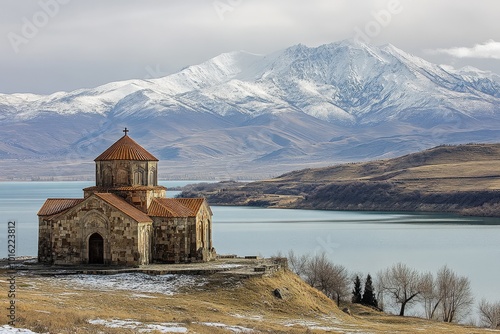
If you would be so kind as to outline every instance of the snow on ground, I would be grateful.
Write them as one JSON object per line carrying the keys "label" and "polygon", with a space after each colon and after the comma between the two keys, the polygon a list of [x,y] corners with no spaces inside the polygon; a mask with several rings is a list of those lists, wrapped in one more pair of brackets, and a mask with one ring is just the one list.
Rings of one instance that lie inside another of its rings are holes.
{"label": "snow on ground", "polygon": [[[348,329],[340,327],[332,326],[326,326],[322,325],[317,322],[313,321],[309,321],[302,319],[291,319],[283,323],[286,327],[301,326],[308,328],[310,330],[317,330],[329,332],[334,331],[347,334],[370,334],[370,333],[355,329]],[[335,318],[333,323],[340,324]]]}
{"label": "snow on ground", "polygon": [[285,322],[284,323],[285,326],[288,327],[292,327],[296,325],[307,327],[317,326],[319,324],[316,322],[312,321],[308,321],[300,319],[292,319]]}
{"label": "snow on ground", "polygon": [[153,298],[151,299],[157,298],[157,297],[149,295],[143,294],[132,294],[131,297],[134,298]]}
{"label": "snow on ground", "polygon": [[187,287],[203,287],[208,282],[205,278],[200,276],[180,275],[151,275],[140,273],[123,273],[125,274],[105,275],[70,275],[59,278],[62,284],[78,289],[78,287],[90,288],[103,291],[124,290],[133,291],[138,294],[145,293],[160,293],[168,295],[174,295],[180,288]]}
{"label": "snow on ground", "polygon": [[122,328],[131,329],[139,333],[145,333],[150,332],[157,331],[161,333],[186,333],[188,332],[187,328],[182,326],[178,323],[160,323],[146,324],[141,322],[128,319],[126,320],[120,320],[116,319],[112,320],[94,319],[96,320],[89,320],[88,323],[95,325],[102,325],[109,328]]}
{"label": "snow on ground", "polygon": [[4,325],[0,327],[0,334],[38,334],[28,329],[19,328],[15,328],[8,325]]}
{"label": "snow on ground", "polygon": [[232,268],[230,269],[244,267],[243,265],[239,264],[226,263],[224,264],[220,264],[213,266],[216,268],[226,269],[227,268]]}
{"label": "snow on ground", "polygon": [[230,315],[236,318],[247,319],[251,320],[255,320],[262,321],[263,320],[263,316],[261,315],[243,315],[236,313]]}
{"label": "snow on ground", "polygon": [[[177,323],[152,323],[148,324],[130,319],[123,320],[115,319],[112,320],[97,319],[93,320],[89,320],[89,323],[95,325],[102,325],[109,328],[122,328],[131,329],[139,333],[144,333],[156,331],[163,333],[187,333],[188,329],[181,324]],[[240,326],[228,325],[222,323],[206,322],[197,323],[209,327],[215,327],[225,329],[234,333],[250,333],[254,332],[252,329]]]}
{"label": "snow on ground", "polygon": [[232,325],[227,325],[222,323],[202,322],[198,324],[201,324],[206,326],[213,327],[222,328],[230,331],[234,333],[250,333],[254,332],[252,329],[240,326]]}

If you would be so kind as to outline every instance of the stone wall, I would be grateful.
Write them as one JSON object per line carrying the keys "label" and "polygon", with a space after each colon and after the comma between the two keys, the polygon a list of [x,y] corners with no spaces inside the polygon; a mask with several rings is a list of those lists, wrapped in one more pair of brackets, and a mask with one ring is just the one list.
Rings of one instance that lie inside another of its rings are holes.
{"label": "stone wall", "polygon": [[[123,265],[147,264],[150,258],[149,247],[151,240],[151,223],[142,223],[140,229],[140,234],[138,223],[134,220],[118,211],[106,203],[96,198],[91,198],[74,207],[70,210],[48,222],[41,220],[41,231],[40,238],[50,238],[50,253],[48,249],[47,242],[43,241],[39,243],[39,257],[42,262],[58,264],[86,264],[89,260],[89,239],[92,234],[97,233],[103,238],[103,250],[104,264]],[[52,230],[52,235],[42,231],[48,227],[49,222]]]}
{"label": "stone wall", "polygon": [[212,240],[212,214],[207,202],[204,203],[198,212],[196,219],[196,225],[192,226],[197,229],[192,233],[192,237],[194,237],[194,241],[192,238],[192,252],[195,251],[197,255],[196,257],[196,261],[209,261],[215,259],[215,251],[213,247]]}
{"label": "stone wall", "polygon": [[153,242],[152,261],[159,263],[173,263],[209,261],[215,259],[216,255],[212,245],[212,240],[211,231],[212,225],[211,212],[206,202],[200,209],[196,216],[190,217],[175,218],[153,217]]}
{"label": "stone wall", "polygon": [[119,160],[111,160],[109,161],[96,161],[96,186],[101,187],[141,186],[157,186],[157,161],[151,161]]}
{"label": "stone wall", "polygon": [[139,188],[136,190],[118,191],[114,191],[114,193],[123,198],[129,203],[133,205],[137,208],[146,213],[149,206],[154,198],[166,198],[166,192],[165,188],[161,187],[156,187],[154,188],[152,187],[148,189],[143,189]]}
{"label": "stone wall", "polygon": [[52,242],[51,244],[52,236],[51,238],[52,225],[49,220],[45,220],[41,217],[39,217],[39,225],[38,248],[38,261],[42,263],[53,263],[52,256]]}
{"label": "stone wall", "polygon": [[191,225],[195,218],[186,218],[188,217],[178,218],[153,217],[153,250],[152,259],[154,262],[165,263],[176,263],[189,262],[190,253],[189,246],[189,225]]}

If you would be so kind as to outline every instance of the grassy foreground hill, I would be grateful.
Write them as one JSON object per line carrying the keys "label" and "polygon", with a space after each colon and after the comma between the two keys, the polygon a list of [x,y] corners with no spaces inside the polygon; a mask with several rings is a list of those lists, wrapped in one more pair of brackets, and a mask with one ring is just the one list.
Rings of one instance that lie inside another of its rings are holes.
{"label": "grassy foreground hill", "polygon": [[[173,275],[171,281],[184,281],[170,293],[149,291],[144,287],[152,278],[142,276],[120,281],[112,275],[100,280],[92,276],[69,277],[65,276],[42,277],[38,276],[19,276],[17,280],[16,313],[19,327],[28,328],[38,333],[164,333],[168,332],[187,333],[397,333],[485,333],[489,330],[412,318],[392,316],[360,306],[354,307],[352,315],[345,314],[329,299],[303,282],[299,277],[288,271],[281,271],[269,277],[244,279],[232,278],[196,278],[183,275]],[[280,289],[283,298],[277,298],[273,292],[276,288]],[[8,301],[4,297],[0,304],[5,311]],[[0,325],[7,322],[3,316]]]}
{"label": "grassy foreground hill", "polygon": [[468,215],[500,216],[500,144],[468,144],[452,146],[442,146],[392,159],[358,163],[343,164],[329,167],[301,170],[288,173],[274,179],[243,184],[231,182],[207,185],[194,185],[186,189],[181,196],[206,196],[211,204],[224,205],[248,205],[278,207],[341,210],[427,211],[452,212]]}

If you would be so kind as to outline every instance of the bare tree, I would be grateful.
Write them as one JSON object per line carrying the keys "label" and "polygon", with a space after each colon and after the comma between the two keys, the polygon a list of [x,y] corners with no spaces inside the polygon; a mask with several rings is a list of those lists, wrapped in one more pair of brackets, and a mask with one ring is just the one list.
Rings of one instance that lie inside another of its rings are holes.
{"label": "bare tree", "polygon": [[400,263],[397,263],[379,274],[380,285],[381,285],[384,292],[395,304],[400,306],[399,316],[404,316],[406,309],[413,305],[417,301],[422,291],[421,282],[421,275],[415,270],[410,268],[404,264]]}
{"label": "bare tree", "polygon": [[469,279],[463,276],[459,276],[445,265],[437,272],[437,281],[436,285],[438,290],[438,294],[441,301],[442,320],[445,322],[454,322],[460,320],[463,315],[467,314],[470,310],[473,300]]}
{"label": "bare tree", "polygon": [[383,311],[384,309],[384,292],[383,283],[380,276],[381,276],[381,273],[379,273],[378,278],[376,278],[374,282],[376,294],[377,304],[378,302],[378,308]]}
{"label": "bare tree", "polygon": [[479,310],[480,321],[482,326],[491,328],[492,329],[496,329],[500,327],[500,302],[491,303],[483,299],[479,304],[478,308]]}
{"label": "bare tree", "polygon": [[309,257],[306,263],[305,270],[305,280],[308,284],[321,290],[325,293],[324,288],[328,285],[330,278],[328,274],[330,263],[326,257],[325,253],[321,253],[312,257]]}
{"label": "bare tree", "polygon": [[421,298],[423,305],[425,313],[425,317],[428,319],[436,319],[437,317],[438,308],[441,302],[438,292],[435,285],[435,281],[432,273],[429,272],[421,275]]}
{"label": "bare tree", "polygon": [[350,284],[349,273],[346,267],[335,263],[332,267],[333,271],[332,270],[333,281],[331,285],[331,290],[336,296],[337,305],[340,306],[340,301],[347,299],[350,293]]}
{"label": "bare tree", "polygon": [[291,250],[288,254],[289,265],[292,270],[299,275],[310,285],[321,291],[330,298],[336,300],[338,306],[340,302],[348,297],[350,292],[350,280],[348,270],[344,266],[333,264],[327,257],[325,253],[318,254],[312,257],[308,255],[296,256]]}
{"label": "bare tree", "polygon": [[306,270],[306,266],[309,258],[306,254],[300,256],[296,255],[293,250],[289,250],[287,257],[288,259],[288,265],[290,269],[291,270],[295,273],[303,278],[305,274]]}

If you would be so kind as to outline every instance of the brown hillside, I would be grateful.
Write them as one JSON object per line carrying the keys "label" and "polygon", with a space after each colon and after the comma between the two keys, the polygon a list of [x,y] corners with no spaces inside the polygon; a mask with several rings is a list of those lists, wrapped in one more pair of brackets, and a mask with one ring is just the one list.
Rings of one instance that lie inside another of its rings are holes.
{"label": "brown hillside", "polygon": [[468,144],[453,146],[442,146],[392,159],[358,163],[343,164],[334,166],[290,172],[274,179],[243,184],[239,183],[221,183],[217,185],[200,185],[187,188],[181,196],[206,196],[211,204],[228,205],[254,205],[258,206],[338,210],[373,210],[455,212],[469,215],[500,216],[500,144]]}
{"label": "brown hillside", "polygon": [[[137,333],[140,329],[170,326],[186,329],[188,333],[221,333],[242,332],[265,333],[413,333],[419,332],[446,333],[482,333],[487,331],[481,329],[441,323],[412,318],[404,318],[387,315],[364,308],[354,307],[355,314],[351,316],[344,313],[331,301],[318,291],[310,287],[291,272],[281,272],[271,277],[243,279],[212,276],[207,278],[198,277],[176,276],[172,280],[196,281],[171,295],[142,291],[139,278],[135,288],[128,289],[118,286],[89,287],[81,284],[82,279],[62,276],[49,277],[29,276],[17,276],[17,304],[18,327],[28,328],[40,333]],[[283,299],[275,297],[273,292],[278,287],[283,293]],[[5,297],[0,304],[4,310],[8,302]],[[106,276],[107,281],[116,279],[112,276]],[[107,326],[103,323],[113,324],[114,328]],[[205,278],[209,282],[200,284]],[[0,323],[7,323],[5,318]],[[148,281],[147,276],[141,279]]]}
{"label": "brown hillside", "polygon": [[[314,169],[309,169],[288,173],[270,181],[273,182],[301,182],[322,183],[342,181],[379,181],[383,180],[408,181],[410,187],[431,189],[435,191],[445,191],[457,183],[452,179],[460,179],[460,186],[469,190],[500,189],[500,173],[500,144],[468,144],[455,146],[442,146],[392,159],[360,163],[345,164],[329,167]],[[464,178],[474,182],[464,183]],[[420,181],[418,185],[415,181]],[[480,180],[485,178],[489,180]]]}

